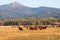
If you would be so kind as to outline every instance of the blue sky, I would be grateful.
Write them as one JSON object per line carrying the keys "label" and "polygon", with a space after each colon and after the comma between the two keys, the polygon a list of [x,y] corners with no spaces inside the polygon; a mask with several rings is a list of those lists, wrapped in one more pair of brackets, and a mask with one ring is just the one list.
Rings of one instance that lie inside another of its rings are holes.
{"label": "blue sky", "polygon": [[0,5],[8,4],[14,2],[18,2],[25,5],[25,6],[34,7],[38,7],[42,6],[51,7],[60,8],[60,0],[0,0]]}

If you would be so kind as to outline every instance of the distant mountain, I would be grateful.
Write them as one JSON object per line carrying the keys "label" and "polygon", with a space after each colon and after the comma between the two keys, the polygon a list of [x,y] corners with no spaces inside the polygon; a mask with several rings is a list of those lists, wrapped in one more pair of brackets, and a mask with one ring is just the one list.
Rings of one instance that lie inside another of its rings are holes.
{"label": "distant mountain", "polygon": [[38,14],[35,14],[39,17],[49,17],[60,18],[60,9],[56,8],[46,7],[40,7],[38,8],[32,8],[32,12],[33,11]]}
{"label": "distant mountain", "polygon": [[20,18],[24,17],[22,18],[29,17],[49,17],[60,18],[60,9],[47,7],[42,7],[44,6],[36,8],[31,8],[23,5],[23,4],[16,2],[14,2],[9,4],[3,5],[1,5],[0,8],[0,18]]}

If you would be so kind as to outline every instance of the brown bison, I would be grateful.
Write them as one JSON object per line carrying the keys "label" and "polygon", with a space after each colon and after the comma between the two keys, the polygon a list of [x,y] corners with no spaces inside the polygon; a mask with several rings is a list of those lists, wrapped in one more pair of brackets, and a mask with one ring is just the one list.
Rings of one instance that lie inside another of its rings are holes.
{"label": "brown bison", "polygon": [[24,28],[29,29],[30,26],[31,28],[31,25],[24,25]]}
{"label": "brown bison", "polygon": [[57,26],[60,27],[60,25]]}
{"label": "brown bison", "polygon": [[26,29],[29,29],[29,27],[26,27]]}
{"label": "brown bison", "polygon": [[19,30],[23,30],[23,28],[18,25],[17,28],[18,26]]}
{"label": "brown bison", "polygon": [[29,30],[37,30],[37,27],[29,27]]}
{"label": "brown bison", "polygon": [[47,28],[47,26],[44,27],[40,26],[39,25],[38,29],[42,30]]}
{"label": "brown bison", "polygon": [[19,30],[23,30],[23,28],[21,27],[19,27]]}

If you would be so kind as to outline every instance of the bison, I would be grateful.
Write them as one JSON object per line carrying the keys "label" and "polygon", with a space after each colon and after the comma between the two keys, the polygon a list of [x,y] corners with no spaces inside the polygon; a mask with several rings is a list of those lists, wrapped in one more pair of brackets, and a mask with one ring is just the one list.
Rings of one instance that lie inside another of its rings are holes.
{"label": "bison", "polygon": [[29,27],[30,30],[37,30],[37,27]]}
{"label": "bison", "polygon": [[23,28],[18,25],[17,28],[18,26],[19,30],[23,30]]}
{"label": "bison", "polygon": [[21,27],[19,27],[19,30],[23,30],[23,28]]}
{"label": "bison", "polygon": [[38,29],[42,30],[48,28],[45,26],[46,27],[39,26]]}

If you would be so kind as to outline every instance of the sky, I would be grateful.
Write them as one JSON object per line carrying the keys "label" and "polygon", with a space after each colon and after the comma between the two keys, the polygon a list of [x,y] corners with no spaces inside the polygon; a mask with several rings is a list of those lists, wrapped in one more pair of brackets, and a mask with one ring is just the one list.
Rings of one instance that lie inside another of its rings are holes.
{"label": "sky", "polygon": [[42,6],[51,7],[60,8],[60,0],[0,0],[0,5],[3,5],[8,4],[14,2],[18,2],[26,6],[33,7],[38,7]]}

